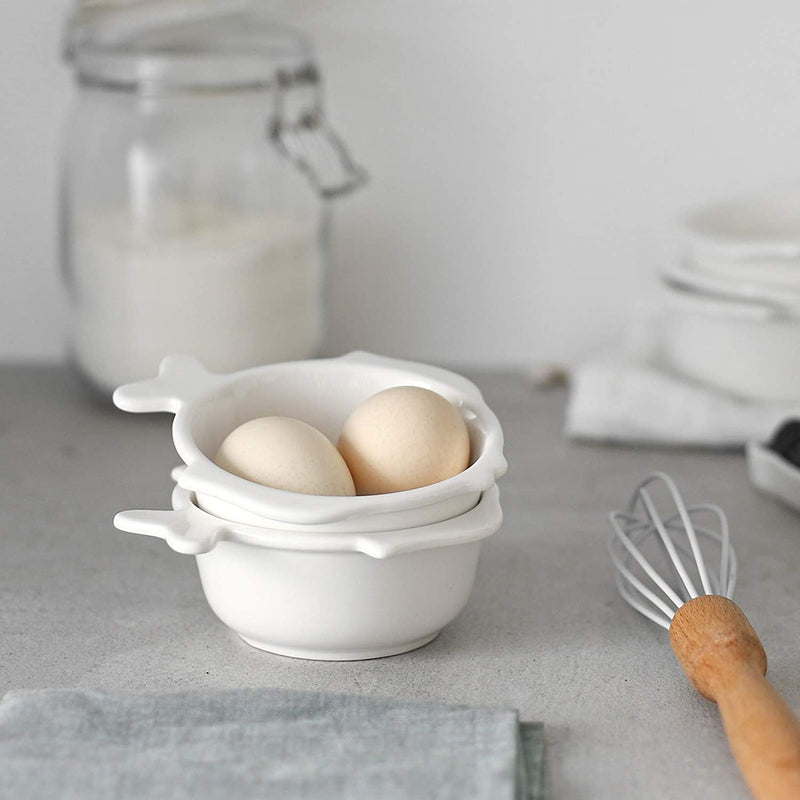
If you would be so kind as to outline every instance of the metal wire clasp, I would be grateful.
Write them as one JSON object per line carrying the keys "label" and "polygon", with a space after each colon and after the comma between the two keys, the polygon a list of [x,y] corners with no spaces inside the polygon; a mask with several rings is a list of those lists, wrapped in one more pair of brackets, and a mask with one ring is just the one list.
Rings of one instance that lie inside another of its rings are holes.
{"label": "metal wire clasp", "polygon": [[347,147],[327,122],[323,108],[320,74],[315,65],[310,63],[291,71],[280,71],[276,74],[274,109],[268,124],[268,137],[280,153],[305,174],[319,194],[325,198],[337,197],[356,189],[366,182],[367,174],[352,158]]}

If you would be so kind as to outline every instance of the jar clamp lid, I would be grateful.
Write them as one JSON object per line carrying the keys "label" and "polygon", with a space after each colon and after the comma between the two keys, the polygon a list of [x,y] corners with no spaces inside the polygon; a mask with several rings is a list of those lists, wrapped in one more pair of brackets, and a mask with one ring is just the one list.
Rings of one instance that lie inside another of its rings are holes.
{"label": "jar clamp lid", "polygon": [[361,186],[366,180],[366,172],[354,162],[345,144],[328,123],[323,109],[320,74],[316,66],[310,62],[293,71],[280,70],[276,76],[275,104],[272,118],[268,124],[268,134],[271,141],[286,158],[305,174],[322,197],[331,198],[347,193]]}
{"label": "jar clamp lid", "polygon": [[269,91],[274,99],[265,129],[270,142],[282,156],[305,174],[317,192],[327,199],[358,189],[366,180],[366,172],[355,163],[342,139],[332,129],[325,115],[320,72],[314,61],[311,43],[304,34],[265,19],[262,3],[248,0],[146,0],[134,4],[81,2],[68,21],[64,41],[64,56],[74,67],[80,85],[162,98],[174,94],[208,95],[223,92]]}

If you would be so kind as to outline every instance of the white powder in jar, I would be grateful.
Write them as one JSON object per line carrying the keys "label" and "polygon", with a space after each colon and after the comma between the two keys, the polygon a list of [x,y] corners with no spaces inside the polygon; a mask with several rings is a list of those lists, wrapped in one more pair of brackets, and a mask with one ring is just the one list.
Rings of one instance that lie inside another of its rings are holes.
{"label": "white powder in jar", "polygon": [[162,358],[175,351],[195,354],[211,371],[228,372],[264,363],[305,358],[315,354],[321,342],[323,326],[323,260],[317,220],[283,212],[240,212],[220,206],[177,204],[160,209],[158,223],[137,231],[126,209],[110,208],[81,216],[72,227],[68,282],[72,295],[72,349],[79,366],[95,385],[109,393],[119,384],[154,376]]}

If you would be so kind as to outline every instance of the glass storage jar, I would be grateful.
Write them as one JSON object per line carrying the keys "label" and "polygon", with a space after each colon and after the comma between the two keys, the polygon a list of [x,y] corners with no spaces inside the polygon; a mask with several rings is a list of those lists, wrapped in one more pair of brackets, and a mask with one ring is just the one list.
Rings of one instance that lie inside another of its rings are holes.
{"label": "glass storage jar", "polygon": [[154,375],[161,359],[171,352],[192,352],[213,371],[227,372],[268,362],[305,358],[316,354],[323,334],[327,199],[355,188],[364,178],[326,122],[322,107],[320,81],[308,41],[299,33],[269,25],[248,3],[232,13],[230,4],[162,1],[78,12],[73,21],[67,50],[79,85],[66,132],[61,191],[62,259],[69,299],[69,350],[82,373],[101,391]]}

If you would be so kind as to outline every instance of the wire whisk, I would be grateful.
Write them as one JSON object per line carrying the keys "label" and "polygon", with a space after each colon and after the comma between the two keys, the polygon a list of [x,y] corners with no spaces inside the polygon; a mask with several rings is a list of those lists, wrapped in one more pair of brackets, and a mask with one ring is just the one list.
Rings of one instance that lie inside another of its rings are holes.
{"label": "wire whisk", "polygon": [[[762,644],[743,612],[732,600],[737,574],[737,559],[731,544],[728,522],[722,509],[712,504],[685,504],[673,480],[661,471],[648,476],[638,484],[626,509],[609,514],[613,533],[608,544],[618,589],[623,599],[644,616],[668,630],[671,647],[691,683],[700,694],[718,704],[728,739],[743,776],[758,800],[798,800],[800,796],[800,724],[788,706],[766,680],[767,659]],[[671,506],[667,513],[660,512],[656,498],[665,494]]]}
{"label": "wire whisk", "polygon": [[[721,595],[732,599],[737,577],[737,559],[731,543],[727,517],[719,506],[707,503],[686,505],[671,477],[662,471],[650,475],[637,486],[626,510],[612,512],[609,517],[614,533],[609,541],[609,553],[616,569],[615,578],[619,593],[628,604],[654,622],[668,630],[676,611],[686,602],[703,594]],[[665,580],[645,555],[645,545],[655,542],[672,575],[672,585]],[[659,483],[665,486],[676,509],[668,515],[661,516],[649,487]],[[718,550],[719,570],[715,575],[707,566],[708,546],[704,555],[701,539],[715,544]],[[716,522],[715,528],[701,523],[705,516]],[[649,578],[661,595],[645,584],[644,577]]]}

